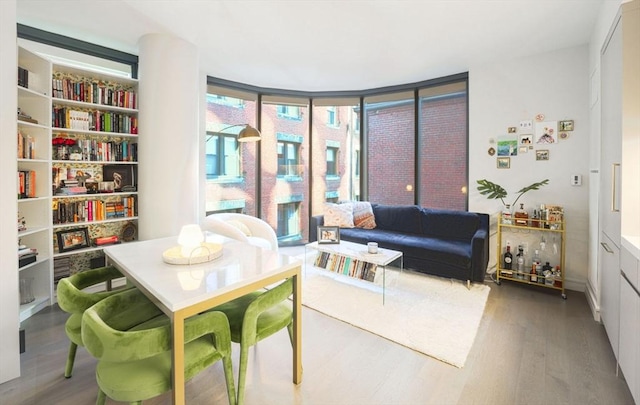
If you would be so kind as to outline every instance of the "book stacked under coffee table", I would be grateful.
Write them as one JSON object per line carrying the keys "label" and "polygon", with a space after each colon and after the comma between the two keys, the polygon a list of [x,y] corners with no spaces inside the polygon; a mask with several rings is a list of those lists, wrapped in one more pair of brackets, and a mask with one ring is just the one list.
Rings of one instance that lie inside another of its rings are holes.
{"label": "book stacked under coffee table", "polygon": [[[376,282],[380,281],[380,276],[383,289],[383,303],[386,286],[386,266],[399,259],[401,272],[403,268],[402,252],[384,248],[378,248],[377,253],[369,253],[367,245],[342,240],[338,243],[327,244],[315,242],[305,245],[305,249],[313,249],[319,251],[314,261],[314,266],[346,276],[352,277],[372,282]],[[379,269],[382,269],[382,273],[380,274]]]}

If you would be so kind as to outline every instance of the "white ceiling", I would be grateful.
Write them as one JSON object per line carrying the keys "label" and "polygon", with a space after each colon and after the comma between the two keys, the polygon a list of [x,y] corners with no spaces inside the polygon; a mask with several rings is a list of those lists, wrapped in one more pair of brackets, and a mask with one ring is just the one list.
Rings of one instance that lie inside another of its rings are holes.
{"label": "white ceiling", "polygon": [[137,55],[137,40],[146,33],[170,33],[195,44],[199,49],[202,72],[212,76],[262,87],[314,91],[360,90],[421,81],[467,71],[475,64],[498,63],[503,59],[546,52],[588,43],[598,13],[603,2],[617,0],[278,0],[17,0],[17,19],[20,23]]}

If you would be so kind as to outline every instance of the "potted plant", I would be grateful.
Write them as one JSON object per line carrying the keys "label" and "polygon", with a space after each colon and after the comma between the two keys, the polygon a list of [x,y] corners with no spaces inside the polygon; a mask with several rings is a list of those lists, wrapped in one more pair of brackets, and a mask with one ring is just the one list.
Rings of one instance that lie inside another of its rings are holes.
{"label": "potted plant", "polygon": [[485,179],[477,180],[478,185],[477,189],[481,194],[486,196],[489,199],[500,199],[504,207],[503,214],[503,221],[506,223],[510,223],[511,219],[511,207],[515,207],[515,205],[521,196],[527,192],[532,190],[536,190],[549,183],[548,179],[538,182],[532,184],[519,190],[515,199],[510,205],[504,201],[508,194],[506,190],[502,186]]}

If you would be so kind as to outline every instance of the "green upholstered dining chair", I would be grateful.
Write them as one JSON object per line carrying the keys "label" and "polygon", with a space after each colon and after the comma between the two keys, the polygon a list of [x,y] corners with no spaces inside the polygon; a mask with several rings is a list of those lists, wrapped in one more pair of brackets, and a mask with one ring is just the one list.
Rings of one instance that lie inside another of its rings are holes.
{"label": "green upholstered dining chair", "polygon": [[[98,359],[96,370],[96,378],[99,388],[97,404],[104,404],[107,397],[117,401],[124,401],[137,404],[171,390],[172,386],[171,370],[172,362],[172,333],[169,318],[138,289],[132,289],[104,299],[85,311],[82,320],[82,337],[88,352]],[[230,405],[236,404],[232,365],[230,333],[227,317],[222,313],[211,311],[188,318],[185,322],[185,350],[184,355],[185,382],[221,359],[223,363],[228,397]]]}
{"label": "green upholstered dining chair", "polygon": [[68,277],[59,280],[57,287],[57,300],[59,307],[70,315],[65,324],[65,331],[70,341],[70,346],[64,373],[65,378],[71,378],[77,349],[78,346],[83,346],[81,335],[81,324],[82,316],[85,310],[103,299],[114,294],[122,291],[130,286],[107,291],[91,292],[85,291],[86,288],[90,287],[119,278],[124,277],[116,268],[109,266],[88,270],[76,273]]}
{"label": "green upholstered dining chair", "polygon": [[244,403],[244,391],[248,358],[248,349],[260,341],[287,327],[290,340],[293,347],[293,316],[292,303],[288,298],[293,294],[293,279],[289,278],[272,289],[253,292],[212,309],[226,314],[230,325],[232,341],[240,344],[240,364],[238,374],[238,390],[237,403],[240,405]]}

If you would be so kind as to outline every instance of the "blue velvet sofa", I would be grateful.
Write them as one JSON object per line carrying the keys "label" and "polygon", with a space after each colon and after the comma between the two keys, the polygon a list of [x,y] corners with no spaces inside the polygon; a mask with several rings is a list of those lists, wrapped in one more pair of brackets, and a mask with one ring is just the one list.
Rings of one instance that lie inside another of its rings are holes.
{"label": "blue velvet sofa", "polygon": [[[375,229],[351,228],[340,228],[340,239],[365,244],[370,241],[375,241],[383,248],[403,251],[404,267],[420,272],[443,277],[459,279],[464,281],[483,282],[489,259],[489,218],[487,214],[470,212],[424,208],[419,206],[398,206],[371,204],[376,224]],[[324,215],[311,217],[310,230],[310,242],[317,240],[317,226],[324,226]]]}

